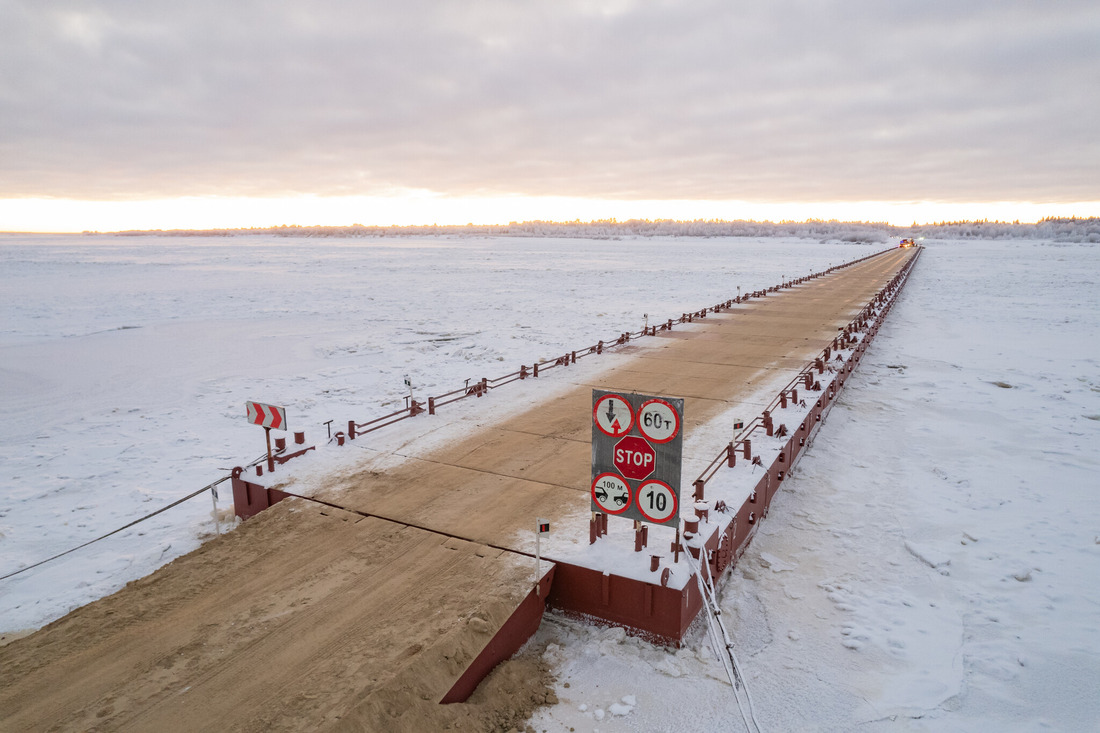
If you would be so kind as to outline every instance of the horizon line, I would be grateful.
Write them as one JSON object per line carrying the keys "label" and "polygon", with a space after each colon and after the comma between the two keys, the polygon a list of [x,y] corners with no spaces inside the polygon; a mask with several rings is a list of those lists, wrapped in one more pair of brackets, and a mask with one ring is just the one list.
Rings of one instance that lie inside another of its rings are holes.
{"label": "horizon line", "polygon": [[1030,227],[1045,223],[1070,223],[1098,221],[1100,216],[1047,216],[1033,221],[990,219],[971,219],[928,221],[902,225],[881,221],[830,219],[811,217],[804,219],[750,219],[695,218],[691,219],[663,218],[640,218],[620,219],[616,217],[582,220],[531,219],[506,223],[465,223],[385,224],[281,224],[245,227],[206,227],[138,228],[111,230],[0,230],[0,235],[120,235],[155,234],[196,234],[226,232],[243,233],[261,233],[289,230],[320,230],[347,229],[370,230],[406,230],[410,231],[444,229],[458,230],[471,228],[495,230],[526,226],[583,227],[588,226],[623,227],[642,224],[655,225],[680,225],[705,224],[714,226],[729,225],[782,226],[820,224],[867,227],[892,230],[904,230],[926,227],[993,225],[1017,227]]}
{"label": "horizon line", "polygon": [[414,190],[406,195],[325,197],[308,195],[277,198],[228,197],[224,196],[118,201],[65,200],[40,198],[0,199],[0,231],[30,233],[59,233],[184,230],[242,230],[283,226],[337,226],[302,222],[373,222],[364,226],[387,227],[498,227],[537,222],[553,223],[645,221],[697,222],[704,221],[777,223],[815,221],[883,224],[898,227],[939,223],[988,221],[1034,223],[1055,217],[1100,217],[1100,200],[1052,203],[996,201],[992,202],[874,201],[771,202],[692,200],[617,200],[568,197],[482,196],[458,197]]}

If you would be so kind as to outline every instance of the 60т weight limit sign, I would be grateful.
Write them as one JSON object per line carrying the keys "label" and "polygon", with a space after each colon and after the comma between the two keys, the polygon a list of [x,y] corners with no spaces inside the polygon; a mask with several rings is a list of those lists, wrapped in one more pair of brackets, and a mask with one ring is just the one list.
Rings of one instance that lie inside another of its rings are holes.
{"label": "60\u0442 weight limit sign", "polygon": [[592,479],[591,490],[592,510],[645,522],[678,527],[683,427],[683,399],[659,397],[593,389],[592,436]]}

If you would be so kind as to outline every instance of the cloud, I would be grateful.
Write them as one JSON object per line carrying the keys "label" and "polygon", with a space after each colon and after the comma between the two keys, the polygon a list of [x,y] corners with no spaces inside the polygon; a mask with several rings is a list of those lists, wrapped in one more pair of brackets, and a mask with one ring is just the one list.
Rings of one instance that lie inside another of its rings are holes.
{"label": "cloud", "polygon": [[194,195],[371,195],[408,187],[461,195],[484,193],[659,199],[834,200],[1098,200],[1100,145],[1092,128],[1100,114],[1100,12],[1093,2],[959,4],[954,2],[613,2],[556,0],[369,3],[323,0],[315,2],[0,2],[0,196],[118,199]]}

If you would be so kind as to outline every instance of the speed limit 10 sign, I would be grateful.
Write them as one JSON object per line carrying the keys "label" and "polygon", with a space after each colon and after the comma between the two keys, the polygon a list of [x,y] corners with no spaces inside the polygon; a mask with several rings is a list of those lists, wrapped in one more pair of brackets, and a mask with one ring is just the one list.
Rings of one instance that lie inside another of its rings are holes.
{"label": "speed limit 10 sign", "polygon": [[594,511],[661,525],[678,527],[683,433],[683,399],[593,389],[591,507]]}

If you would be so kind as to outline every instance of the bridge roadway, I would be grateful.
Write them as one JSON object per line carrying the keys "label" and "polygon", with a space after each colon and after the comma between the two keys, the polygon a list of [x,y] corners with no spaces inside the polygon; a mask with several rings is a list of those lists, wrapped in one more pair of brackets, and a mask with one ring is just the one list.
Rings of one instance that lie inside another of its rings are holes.
{"label": "bridge roadway", "polygon": [[[693,427],[745,400],[768,373],[794,374],[824,346],[914,254],[912,249],[892,251],[651,339],[630,358],[588,384],[581,377],[592,370],[558,370],[554,379],[573,380],[564,394],[384,470],[365,462],[361,469],[337,478],[320,495],[360,514],[290,499],[109,597],[79,609],[30,636],[0,648],[0,730],[190,730],[414,729],[424,722],[413,711],[434,707],[533,587],[530,557],[507,550],[530,551],[533,519],[541,516],[587,537],[591,388],[596,387],[685,397],[686,445],[691,445]],[[507,387],[489,399],[506,397]]]}

